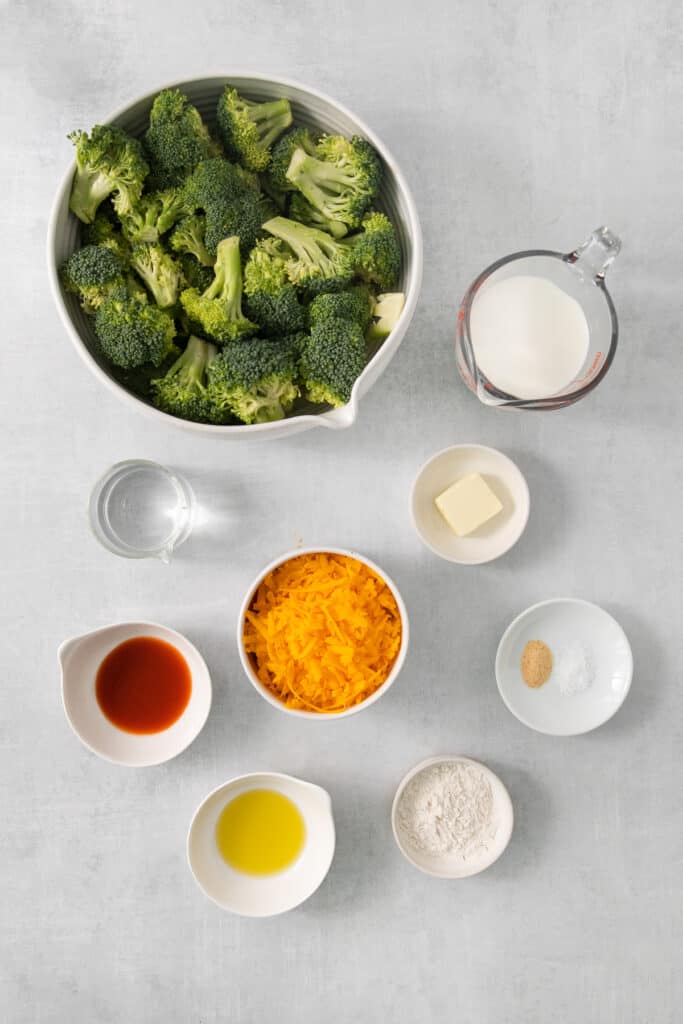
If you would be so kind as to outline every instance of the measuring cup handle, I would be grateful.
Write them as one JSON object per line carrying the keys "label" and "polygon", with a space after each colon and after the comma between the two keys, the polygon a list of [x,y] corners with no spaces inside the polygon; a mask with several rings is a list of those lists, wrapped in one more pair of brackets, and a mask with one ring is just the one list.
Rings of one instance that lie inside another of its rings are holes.
{"label": "measuring cup handle", "polygon": [[621,239],[604,225],[594,230],[588,238],[575,250],[567,255],[567,261],[572,264],[587,277],[600,281],[604,279],[607,270],[621,249]]}

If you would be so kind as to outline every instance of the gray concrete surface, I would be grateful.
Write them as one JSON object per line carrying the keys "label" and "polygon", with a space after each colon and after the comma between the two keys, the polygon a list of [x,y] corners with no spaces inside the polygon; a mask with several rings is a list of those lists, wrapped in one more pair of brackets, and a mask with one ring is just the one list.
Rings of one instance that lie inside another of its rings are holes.
{"label": "gray concrete surface", "polygon": [[[0,6],[3,332],[2,659],[2,1018],[9,1022],[255,1024],[466,1022],[470,1024],[670,1024],[681,1016],[681,505],[681,105],[683,21],[677,2],[469,3],[217,3],[5,2]],[[176,77],[243,66],[286,74],[325,89],[374,125],[404,167],[421,211],[426,253],[422,301],[407,339],[348,433],[314,432],[270,446],[205,442],[149,423],[102,390],[73,352],[53,308],[44,273],[44,238],[53,191],[71,155],[65,132],[95,122],[134,95]],[[405,670],[390,694],[367,712],[343,723],[298,724],[266,705],[243,678],[232,639],[242,591],[261,564],[299,540],[356,547],[384,565],[401,587],[412,617],[412,644]],[[455,377],[452,334],[458,298],[476,271],[498,255],[529,246],[569,249],[601,222],[623,235],[624,249],[609,278],[622,325],[621,351],[596,395],[564,413],[515,415],[483,409]],[[148,616],[186,632],[204,651],[216,684],[213,712],[201,737],[181,758],[159,769],[119,770],[86,753],[70,732],[60,706],[56,649],[62,638],[110,621]],[[324,784],[333,796],[338,832],[337,858],[325,883],[309,903],[282,918],[257,922],[225,915],[201,896],[186,867],[184,845],[190,815],[208,790],[232,775],[260,767],[285,770]],[[492,664],[500,632],[524,606],[554,594],[597,600],[618,617],[632,640],[637,674],[622,712],[597,733],[566,741],[533,734],[510,715],[497,696]],[[501,774],[513,797],[517,826],[508,852],[488,873],[461,883],[440,883],[415,873],[393,846],[388,809],[399,777],[419,758],[450,750],[480,757]],[[408,486],[425,456],[457,440],[499,445],[517,461],[531,484],[532,516],[523,541],[497,564],[469,570],[440,562],[421,546],[407,517]],[[209,517],[172,565],[120,561],[99,548],[88,532],[85,510],[90,485],[108,464],[135,455],[165,461],[189,476]]]}

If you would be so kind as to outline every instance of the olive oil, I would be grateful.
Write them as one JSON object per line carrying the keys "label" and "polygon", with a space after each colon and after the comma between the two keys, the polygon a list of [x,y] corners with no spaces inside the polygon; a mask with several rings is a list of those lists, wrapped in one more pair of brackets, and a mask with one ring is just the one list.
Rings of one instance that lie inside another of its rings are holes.
{"label": "olive oil", "polygon": [[303,847],[306,833],[303,817],[297,807],[289,798],[274,790],[252,789],[239,795],[224,807],[217,821],[215,833],[217,847],[225,862],[236,870],[253,875],[269,875],[283,870],[291,865],[298,857]]}

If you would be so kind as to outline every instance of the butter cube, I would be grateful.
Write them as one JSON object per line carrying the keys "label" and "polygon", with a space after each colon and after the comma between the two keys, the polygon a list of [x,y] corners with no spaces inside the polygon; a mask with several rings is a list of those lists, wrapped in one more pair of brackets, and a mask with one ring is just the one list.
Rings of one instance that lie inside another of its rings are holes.
{"label": "butter cube", "polygon": [[471,473],[458,480],[450,486],[435,499],[435,505],[450,527],[458,537],[465,537],[499,513],[503,507],[501,502],[479,473]]}

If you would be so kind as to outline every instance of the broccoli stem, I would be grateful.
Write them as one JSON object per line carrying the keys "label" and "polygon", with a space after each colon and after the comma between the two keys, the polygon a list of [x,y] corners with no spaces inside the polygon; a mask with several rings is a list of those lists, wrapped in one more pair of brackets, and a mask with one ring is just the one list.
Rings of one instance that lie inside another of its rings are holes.
{"label": "broccoli stem", "polygon": [[94,173],[78,170],[75,176],[69,205],[72,212],[83,222],[87,224],[93,223],[99,206],[113,190],[112,182],[107,176],[99,172]]}
{"label": "broccoli stem", "polygon": [[387,337],[394,328],[402,312],[405,300],[404,293],[392,293],[380,294],[373,300],[372,317],[366,336],[369,341],[380,341]]}
{"label": "broccoli stem", "polygon": [[189,339],[185,350],[170,368],[165,376],[169,379],[181,375],[188,386],[195,385],[199,388],[203,387],[204,375],[207,362],[215,356],[217,350],[213,346],[193,334]]}
{"label": "broccoli stem", "polygon": [[318,229],[312,228],[286,218],[277,217],[265,222],[262,226],[264,230],[287,243],[299,259],[315,263],[320,259],[321,251],[324,255],[329,257],[335,254],[339,243]]}
{"label": "broccoli stem", "polygon": [[282,404],[283,393],[290,389],[275,377],[271,380],[267,379],[254,388],[253,393],[243,396],[240,403],[240,411],[247,422],[271,422],[285,418],[286,411]]}
{"label": "broccoli stem", "polygon": [[195,237],[188,242],[188,252],[196,258],[199,263],[206,267],[213,267],[215,262],[214,258],[210,255],[201,238]]}
{"label": "broccoli stem", "polygon": [[216,259],[209,254],[204,241],[205,225],[205,217],[198,215],[193,215],[181,220],[170,237],[171,248],[180,253],[189,253],[205,266],[213,267]]}
{"label": "broccoli stem", "polygon": [[214,258],[210,255],[204,243],[204,241],[198,229],[194,229],[187,232],[185,239],[187,251],[191,254],[204,266],[213,267],[215,262]]}
{"label": "broccoli stem", "polygon": [[309,190],[315,194],[320,191],[338,195],[357,185],[357,175],[352,171],[347,171],[336,164],[328,161],[321,161],[305,152],[302,148],[297,148],[293,154],[286,175],[287,179],[308,197]]}
{"label": "broccoli stem", "polygon": [[281,99],[262,103],[247,103],[248,110],[250,119],[257,129],[261,145],[268,149],[284,129],[290,125],[292,120],[289,100]]}
{"label": "broccoli stem", "polygon": [[174,305],[177,297],[177,288],[175,282],[163,281],[159,280],[152,271],[136,265],[137,271],[147,285],[152,294],[156,305],[163,309],[169,308]]}
{"label": "broccoli stem", "polygon": [[204,293],[203,297],[207,299],[220,299],[226,303],[229,308],[231,317],[236,318],[241,318],[242,278],[240,248],[240,241],[237,235],[222,241],[217,248],[217,254],[214,281]]}

